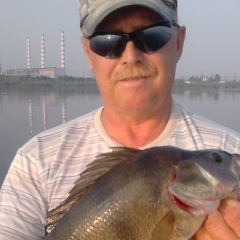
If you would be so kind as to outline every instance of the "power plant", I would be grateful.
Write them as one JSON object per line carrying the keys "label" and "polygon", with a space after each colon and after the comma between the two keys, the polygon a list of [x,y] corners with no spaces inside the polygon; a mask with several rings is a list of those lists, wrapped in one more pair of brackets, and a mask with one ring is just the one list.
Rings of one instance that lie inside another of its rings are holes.
{"label": "power plant", "polygon": [[61,66],[60,68],[54,67],[46,67],[45,64],[45,42],[44,35],[41,36],[41,67],[39,68],[32,68],[31,65],[31,46],[30,37],[27,38],[27,68],[25,69],[12,69],[6,70],[3,74],[1,71],[1,66],[0,69],[1,74],[8,75],[20,76],[29,75],[34,77],[43,76],[52,78],[56,78],[61,76],[65,76],[65,38],[63,30],[61,33],[61,42],[60,46],[61,56]]}

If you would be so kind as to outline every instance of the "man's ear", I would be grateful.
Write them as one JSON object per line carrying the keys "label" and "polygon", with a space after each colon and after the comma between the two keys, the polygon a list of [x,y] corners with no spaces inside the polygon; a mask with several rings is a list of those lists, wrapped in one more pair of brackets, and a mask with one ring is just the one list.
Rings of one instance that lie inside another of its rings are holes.
{"label": "man's ear", "polygon": [[181,26],[178,30],[177,43],[177,61],[178,59],[178,62],[181,57],[183,50],[185,40],[186,34],[186,28],[185,26]]}
{"label": "man's ear", "polygon": [[82,45],[86,56],[87,58],[88,64],[90,69],[93,70],[92,60],[91,59],[91,54],[90,54],[91,52],[89,42],[89,40],[82,38],[81,39]]}

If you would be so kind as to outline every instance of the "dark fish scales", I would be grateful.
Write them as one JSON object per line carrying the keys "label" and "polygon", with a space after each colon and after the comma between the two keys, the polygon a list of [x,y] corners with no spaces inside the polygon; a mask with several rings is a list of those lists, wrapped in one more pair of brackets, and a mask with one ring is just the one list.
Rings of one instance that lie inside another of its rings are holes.
{"label": "dark fish scales", "polygon": [[144,150],[140,150],[128,148],[113,148],[113,152],[99,155],[96,161],[88,165],[88,169],[82,173],[80,178],[76,183],[68,198],[55,209],[50,212],[47,219],[48,223],[47,229],[53,229],[45,239],[50,240],[139,240],[186,240],[192,237],[202,224],[207,214],[216,210],[219,205],[220,200],[233,195],[238,186],[240,170],[235,160],[240,160],[240,155],[232,154],[219,150],[207,150],[189,151],[169,146],[155,147]]}

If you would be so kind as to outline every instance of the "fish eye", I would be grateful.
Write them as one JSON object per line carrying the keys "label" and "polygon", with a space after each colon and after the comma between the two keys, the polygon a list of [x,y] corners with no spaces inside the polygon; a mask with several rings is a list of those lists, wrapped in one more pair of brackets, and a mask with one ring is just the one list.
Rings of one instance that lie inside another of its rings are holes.
{"label": "fish eye", "polygon": [[213,160],[217,163],[221,163],[223,160],[222,156],[219,154],[215,152],[211,155],[212,160]]}

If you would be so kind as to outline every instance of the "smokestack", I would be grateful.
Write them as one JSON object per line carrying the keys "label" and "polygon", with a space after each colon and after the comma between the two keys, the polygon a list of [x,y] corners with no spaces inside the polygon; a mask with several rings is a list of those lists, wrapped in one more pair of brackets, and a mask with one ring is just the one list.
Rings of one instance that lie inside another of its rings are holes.
{"label": "smokestack", "polygon": [[30,39],[28,36],[27,41],[27,54],[28,68],[29,70],[31,67],[31,58],[30,43]]}
{"label": "smokestack", "polygon": [[65,69],[65,42],[64,31],[62,31],[61,34],[61,68],[64,69]]}
{"label": "smokestack", "polygon": [[41,38],[41,68],[45,68],[45,46],[44,39],[44,35],[42,35]]}

